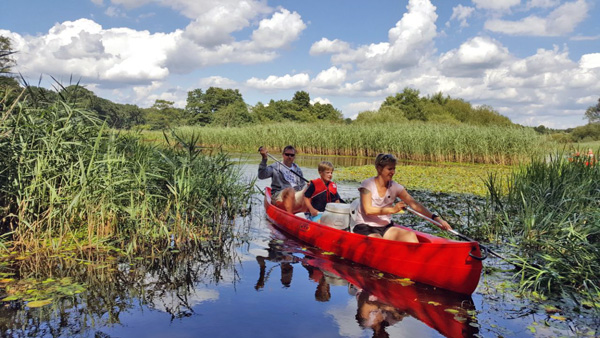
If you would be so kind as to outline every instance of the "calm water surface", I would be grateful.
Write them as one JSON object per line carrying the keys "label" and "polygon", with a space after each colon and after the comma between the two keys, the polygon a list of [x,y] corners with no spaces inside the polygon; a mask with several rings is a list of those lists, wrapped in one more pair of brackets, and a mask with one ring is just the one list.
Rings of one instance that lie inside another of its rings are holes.
{"label": "calm water surface", "polygon": [[[483,275],[478,288],[472,296],[464,296],[423,285],[416,284],[341,260],[292,240],[275,230],[265,218],[261,195],[256,193],[251,214],[237,223],[240,238],[222,243],[213,243],[191,253],[175,253],[162,257],[149,257],[128,263],[105,262],[107,265],[82,265],[65,272],[65,265],[57,264],[55,272],[93,286],[82,294],[39,309],[27,309],[6,303],[0,311],[0,327],[4,336],[72,337],[414,337],[541,337],[576,336],[574,330],[583,330],[576,318],[554,320],[540,307],[503,292],[501,286],[506,276]],[[303,159],[300,155],[299,162],[307,179],[317,178],[316,164],[323,158]],[[256,177],[258,156],[244,156],[245,177]],[[358,197],[357,184],[342,184],[340,194],[345,199]],[[484,264],[491,266],[501,266],[500,262],[489,259]],[[271,180],[257,181],[257,187],[263,189]],[[337,158],[328,158],[338,167]],[[349,161],[347,165],[362,164]]]}

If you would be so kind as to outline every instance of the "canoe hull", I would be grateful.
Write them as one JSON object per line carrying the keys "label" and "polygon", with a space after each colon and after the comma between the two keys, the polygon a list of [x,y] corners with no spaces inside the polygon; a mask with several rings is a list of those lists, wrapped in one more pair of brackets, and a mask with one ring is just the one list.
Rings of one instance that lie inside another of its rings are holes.
{"label": "canoe hull", "polygon": [[416,233],[420,243],[410,243],[394,241],[371,237],[340,230],[307,220],[296,216],[272,205],[270,197],[270,188],[266,188],[264,204],[267,216],[274,225],[289,235],[315,247],[360,264],[365,265],[398,276],[463,294],[472,294],[478,285],[482,269],[482,262],[470,256],[481,257],[480,249],[477,242],[459,242],[423,233],[407,228],[403,228]]}

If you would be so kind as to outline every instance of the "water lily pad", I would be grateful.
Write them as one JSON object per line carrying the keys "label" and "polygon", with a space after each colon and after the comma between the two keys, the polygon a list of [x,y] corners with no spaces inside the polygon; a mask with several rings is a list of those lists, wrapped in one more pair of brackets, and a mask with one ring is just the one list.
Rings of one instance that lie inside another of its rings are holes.
{"label": "water lily pad", "polygon": [[324,252],[321,254],[326,255],[334,255],[334,253],[332,252]]}
{"label": "water lily pad", "polygon": [[555,315],[551,315],[550,317],[557,320],[564,321],[567,319],[566,317],[562,316]]}
{"label": "water lily pad", "polygon": [[52,299],[47,299],[45,300],[40,300],[28,302],[27,305],[30,308],[35,308],[44,306],[52,303]]}
{"label": "water lily pad", "polygon": [[441,305],[441,303],[433,301],[429,301],[428,304],[435,306],[437,306]]}
{"label": "water lily pad", "polygon": [[1,300],[4,301],[9,301],[18,300],[19,298],[19,297],[15,295],[11,295],[11,296],[6,297]]}
{"label": "water lily pad", "polygon": [[455,314],[459,313],[459,311],[455,309],[444,309],[445,312],[447,312]]}

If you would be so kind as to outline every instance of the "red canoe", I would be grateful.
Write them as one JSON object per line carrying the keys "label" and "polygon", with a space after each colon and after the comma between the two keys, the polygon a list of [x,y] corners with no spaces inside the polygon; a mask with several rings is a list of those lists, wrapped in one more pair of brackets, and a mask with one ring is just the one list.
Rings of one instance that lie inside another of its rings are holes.
{"label": "red canoe", "polygon": [[418,282],[427,284],[463,294],[472,294],[478,285],[482,269],[482,262],[474,257],[481,257],[480,249],[477,242],[461,242],[443,238],[420,232],[407,228],[403,228],[416,233],[419,243],[409,243],[370,237],[341,230],[307,220],[278,208],[271,204],[271,188],[266,188],[264,204],[267,216],[274,225],[286,233],[310,245],[357,263]]}

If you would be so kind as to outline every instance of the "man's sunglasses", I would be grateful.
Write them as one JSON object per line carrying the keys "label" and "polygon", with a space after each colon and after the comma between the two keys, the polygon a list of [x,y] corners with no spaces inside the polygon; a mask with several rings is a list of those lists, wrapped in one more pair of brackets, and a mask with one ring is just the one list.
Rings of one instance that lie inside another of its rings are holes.
{"label": "man's sunglasses", "polygon": [[284,153],[285,156],[291,157],[295,157],[295,154],[291,153]]}

